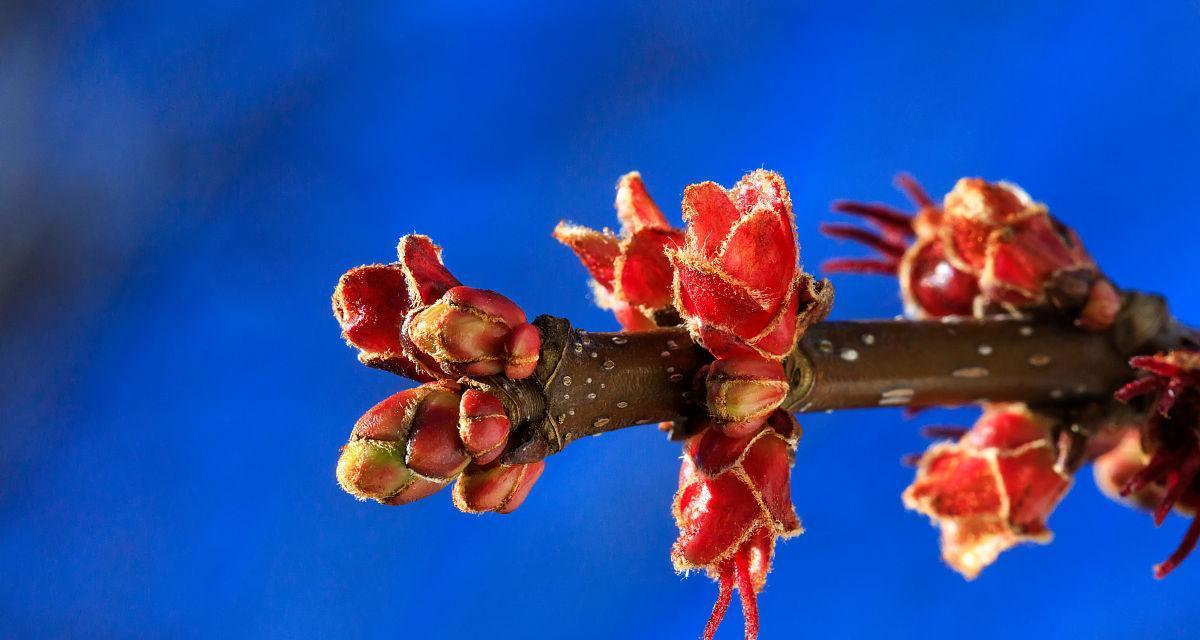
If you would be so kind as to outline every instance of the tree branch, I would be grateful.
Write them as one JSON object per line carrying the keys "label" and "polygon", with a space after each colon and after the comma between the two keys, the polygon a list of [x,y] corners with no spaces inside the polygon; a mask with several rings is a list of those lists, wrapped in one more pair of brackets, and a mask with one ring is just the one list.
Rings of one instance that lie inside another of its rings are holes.
{"label": "tree branch", "polygon": [[[1054,319],[1001,318],[982,320],[821,322],[808,329],[784,363],[791,389],[782,406],[793,413],[873,407],[957,406],[987,401],[1016,401],[1039,405],[1077,406],[1088,401],[1109,401],[1114,390],[1135,376],[1127,364],[1130,356],[1175,348],[1200,347],[1196,332],[1177,323],[1158,296],[1127,292],[1122,312],[1110,331],[1086,332]],[[533,377],[516,381],[500,376],[464,382],[500,396],[515,428],[504,461],[511,463],[530,463],[562,450],[570,441],[630,426],[673,421],[707,412],[697,374],[712,358],[680,327],[628,333],[593,333],[574,329],[566,319],[542,316],[533,321],[543,335],[539,363]]]}

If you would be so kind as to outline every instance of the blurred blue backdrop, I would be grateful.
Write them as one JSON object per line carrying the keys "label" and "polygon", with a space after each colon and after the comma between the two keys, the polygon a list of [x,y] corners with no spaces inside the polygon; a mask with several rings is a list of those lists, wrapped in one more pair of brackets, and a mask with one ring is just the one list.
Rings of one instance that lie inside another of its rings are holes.
{"label": "blurred blue backdrop", "polygon": [[[1119,284],[1168,292],[1183,319],[1200,322],[1196,293],[1200,79],[1200,5],[1193,1],[1060,3],[1006,2],[645,5],[639,3],[553,4],[309,2],[105,3],[7,0],[0,10],[0,637],[692,638],[699,634],[716,590],[706,578],[677,578],[668,561],[678,449],[650,427],[575,445],[553,460],[524,508],[510,517],[460,515],[443,495],[401,509],[354,502],[333,481],[337,451],[359,413],[407,383],[357,364],[329,312],[329,293],[343,269],[390,258],[399,235],[416,230],[433,235],[462,281],[506,292],[531,312],[566,315],[588,329],[612,329],[615,322],[590,304],[583,270],[548,234],[561,216],[594,226],[613,224],[612,187],[620,173],[638,168],[663,207],[675,216],[684,185],[709,178],[729,185],[753,167],[773,168],[790,180],[807,266],[846,250],[815,233],[835,197],[901,201],[888,184],[894,172],[909,169],[939,194],[963,174],[1015,180],[1074,227]],[[1158,584],[1149,569],[1173,549],[1186,524],[1176,517],[1156,531],[1149,518],[1104,500],[1086,471],[1052,520],[1053,545],[1015,549],[969,584],[939,562],[935,529],[900,505],[899,494],[912,475],[896,461],[925,444],[895,410],[808,416],[794,477],[795,499],[809,533],[782,546],[762,601],[764,638],[1194,638],[1200,631],[1200,558]],[[898,311],[894,284],[881,278],[839,277],[836,317],[885,317]],[[736,607],[719,636],[741,637]],[[971,420],[964,412],[929,419]]]}

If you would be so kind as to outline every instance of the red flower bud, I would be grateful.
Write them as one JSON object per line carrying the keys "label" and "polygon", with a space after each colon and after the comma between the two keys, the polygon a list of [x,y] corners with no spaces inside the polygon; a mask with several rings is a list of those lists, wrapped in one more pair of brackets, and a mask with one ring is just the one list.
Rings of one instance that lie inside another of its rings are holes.
{"label": "red flower bud", "polygon": [[793,347],[800,332],[827,312],[828,290],[799,270],[795,228],[790,197],[780,175],[760,170],[747,175],[729,192],[712,182],[691,185],[685,190],[683,206],[687,230],[687,246],[667,252],[675,267],[675,304],[695,339],[719,359],[751,355],[781,360]]}
{"label": "red flower bud", "polygon": [[527,378],[536,364],[540,338],[535,328],[527,324],[524,313],[512,302],[496,292],[459,286],[451,289],[433,303],[412,313],[404,324],[402,335],[413,354],[430,368],[454,377],[495,375],[507,370]]}
{"label": "red flower bud", "polygon": [[496,463],[484,466],[471,466],[462,475],[454,487],[453,500],[456,507],[465,513],[480,513],[490,511],[501,513],[510,513],[521,505],[544,469],[544,460],[528,464],[504,465]]}
{"label": "red flower bud", "polygon": [[1024,541],[1047,543],[1052,536],[1044,521],[1069,488],[1072,481],[1055,470],[1056,457],[1049,435],[1050,425],[1021,405],[989,405],[974,426],[955,443],[939,443],[932,446],[921,458],[916,479],[903,494],[905,506],[928,515],[942,531],[942,556],[949,565],[968,579],[972,579],[1004,550]]}
{"label": "red flower bud", "polygon": [[457,408],[459,395],[453,386],[442,383],[432,383],[397,393],[374,406],[356,422],[350,441],[342,450],[337,469],[337,477],[343,489],[361,499],[373,499],[386,504],[401,504],[425,497],[439,490],[466,467],[468,457],[457,437]]}
{"label": "red flower bud", "polygon": [[776,361],[757,358],[742,358],[727,360],[717,360],[709,366],[706,378],[707,404],[710,414],[722,422],[719,427],[726,435],[735,436],[747,434],[757,429],[766,417],[779,407],[789,391],[789,385],[782,365]]}
{"label": "red flower bud", "polygon": [[735,586],[741,594],[748,638],[756,637],[758,624],[755,594],[763,588],[771,563],[776,538],[796,536],[803,531],[791,503],[789,482],[792,451],[800,434],[794,419],[784,411],[775,411],[758,431],[739,437],[730,437],[713,428],[704,428],[685,443],[679,490],[673,507],[679,534],[670,554],[676,569],[682,573],[701,568],[720,584],[720,594],[704,635],[711,638],[724,614]]}
{"label": "red flower bud", "polygon": [[359,359],[365,364],[391,371],[418,381],[432,381],[438,374],[406,352],[401,340],[401,326],[411,311],[431,302],[459,283],[440,262],[440,250],[427,236],[409,235],[401,239],[398,248],[400,262],[387,265],[370,265],[354,268],[341,277],[333,295],[333,310],[348,344],[360,349]]}
{"label": "red flower bud", "polygon": [[492,462],[502,453],[510,431],[511,423],[500,400],[490,393],[474,389],[467,389],[461,398],[459,421],[459,435],[467,450],[478,464],[486,464]]}
{"label": "red flower bud", "polygon": [[860,242],[878,251],[879,258],[834,260],[823,266],[830,271],[898,274],[907,314],[915,318],[933,318],[954,315],[976,315],[1033,308],[1053,307],[1077,319],[1079,326],[1096,330],[1109,327],[1121,303],[1114,288],[1103,279],[1074,232],[1049,215],[1044,205],[1034,203],[1021,188],[1004,182],[990,183],[978,178],[963,178],[945,198],[943,208],[934,203],[910,177],[899,180],[919,209],[915,217],[883,205],[840,202],[833,209],[862,217],[879,232],[843,225],[826,225],[821,228],[828,235]]}
{"label": "red flower bud", "polygon": [[623,228],[620,236],[562,222],[554,230],[554,237],[573,250],[594,279],[597,303],[613,312],[626,330],[639,330],[656,327],[655,313],[670,308],[672,268],[665,255],[665,250],[682,245],[682,233],[670,227],[662,213],[650,198],[638,173],[634,172],[622,177],[617,186],[616,209]]}

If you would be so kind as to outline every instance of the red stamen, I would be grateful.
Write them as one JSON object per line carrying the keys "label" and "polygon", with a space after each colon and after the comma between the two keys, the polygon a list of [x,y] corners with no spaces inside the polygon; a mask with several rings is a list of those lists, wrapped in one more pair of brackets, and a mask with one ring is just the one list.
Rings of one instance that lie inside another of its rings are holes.
{"label": "red stamen", "polygon": [[1154,567],[1154,575],[1156,579],[1163,579],[1184,561],[1193,550],[1200,539],[1200,516],[1193,518],[1192,522],[1176,550],[1172,553],[1168,559]]}
{"label": "red stamen", "polygon": [[759,632],[759,618],[757,604],[757,596],[747,564],[746,553],[736,552],[734,558],[734,563],[738,590],[741,601],[745,626],[745,640],[756,640]]}
{"label": "red stamen", "polygon": [[888,275],[895,276],[898,271],[898,264],[892,260],[882,259],[831,259],[821,263],[821,270],[826,274],[843,273]]}
{"label": "red stamen", "polygon": [[1174,377],[1180,374],[1182,370],[1178,366],[1164,361],[1158,356],[1149,355],[1147,356],[1136,356],[1130,359],[1130,366],[1167,378]]}
{"label": "red stamen", "polygon": [[894,182],[895,186],[906,194],[912,202],[922,208],[932,207],[936,206],[934,202],[927,193],[919,182],[909,174],[905,173],[900,173],[895,177]]}
{"label": "red stamen", "polygon": [[1150,484],[1161,480],[1165,471],[1171,468],[1176,462],[1175,457],[1167,455],[1160,451],[1153,456],[1143,469],[1134,475],[1121,489],[1120,495],[1126,497]]}
{"label": "red stamen", "polygon": [[915,234],[912,227],[911,215],[886,205],[873,203],[865,203],[850,201],[835,201],[831,206],[831,210],[839,212],[862,217],[886,231],[906,237],[913,237]]}
{"label": "red stamen", "polygon": [[1200,469],[1200,455],[1194,454],[1189,456],[1175,469],[1170,472],[1165,483],[1166,493],[1154,513],[1156,526],[1160,526],[1175,504],[1191,485]]}
{"label": "red stamen", "polygon": [[1169,417],[1170,412],[1178,399],[1191,385],[1192,381],[1185,377],[1175,377],[1170,379],[1166,387],[1159,399],[1157,410],[1164,417]]}
{"label": "red stamen", "polygon": [[704,631],[703,640],[712,640],[730,605],[734,583],[734,568],[731,563],[727,562],[720,571],[718,582],[719,592],[711,614]]}
{"label": "red stamen", "polygon": [[1151,376],[1147,376],[1133,381],[1125,385],[1114,393],[1114,398],[1122,402],[1128,402],[1134,398],[1160,390],[1164,384],[1162,379]]}
{"label": "red stamen", "polygon": [[951,425],[929,425],[921,428],[920,432],[923,437],[930,439],[950,439],[957,440],[967,433],[968,429],[964,427]]}
{"label": "red stamen", "polygon": [[844,224],[824,223],[818,227],[821,233],[832,238],[844,239],[858,242],[876,250],[885,255],[894,258],[900,258],[906,249],[905,243],[900,239],[892,240],[880,236],[868,230]]}

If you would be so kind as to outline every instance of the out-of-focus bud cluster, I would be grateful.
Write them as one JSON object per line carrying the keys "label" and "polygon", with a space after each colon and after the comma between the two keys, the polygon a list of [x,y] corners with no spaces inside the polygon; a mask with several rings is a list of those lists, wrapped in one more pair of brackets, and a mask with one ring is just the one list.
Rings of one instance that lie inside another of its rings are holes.
{"label": "out-of-focus bud cluster", "polygon": [[1036,203],[1018,186],[1004,182],[991,183],[978,178],[962,178],[938,206],[911,177],[903,176],[897,181],[919,208],[913,216],[881,204],[838,202],[833,209],[863,218],[875,231],[843,224],[822,225],[825,234],[862,243],[878,252],[877,258],[830,260],[823,265],[826,272],[889,273],[898,276],[907,315],[916,319],[1008,313],[1036,313],[1047,310],[1065,314],[1085,329],[1102,330],[1111,325],[1121,305],[1120,296],[1111,283],[1103,276],[1073,230],[1051,216],[1044,204]]}
{"label": "out-of-focus bud cluster", "polygon": [[1156,578],[1165,577],[1187,557],[1200,539],[1200,432],[1200,351],[1179,350],[1160,354],[1133,358],[1130,364],[1148,374],[1125,386],[1115,394],[1118,400],[1131,403],[1146,398],[1148,417],[1142,428],[1129,430],[1118,446],[1096,460],[1095,471],[1097,482],[1105,493],[1131,505],[1151,510],[1156,524],[1161,524],[1172,511],[1193,519],[1176,552],[1154,568]]}
{"label": "out-of-focus bud cluster", "polygon": [[968,579],[974,578],[1003,551],[1021,542],[1047,543],[1052,536],[1045,521],[1072,484],[1071,479],[1055,468],[1056,456],[1051,437],[1051,422],[1019,404],[987,405],[975,425],[956,442],[935,444],[921,457],[916,478],[903,495],[905,505],[910,509],[926,514],[941,531],[942,556],[949,565]]}

